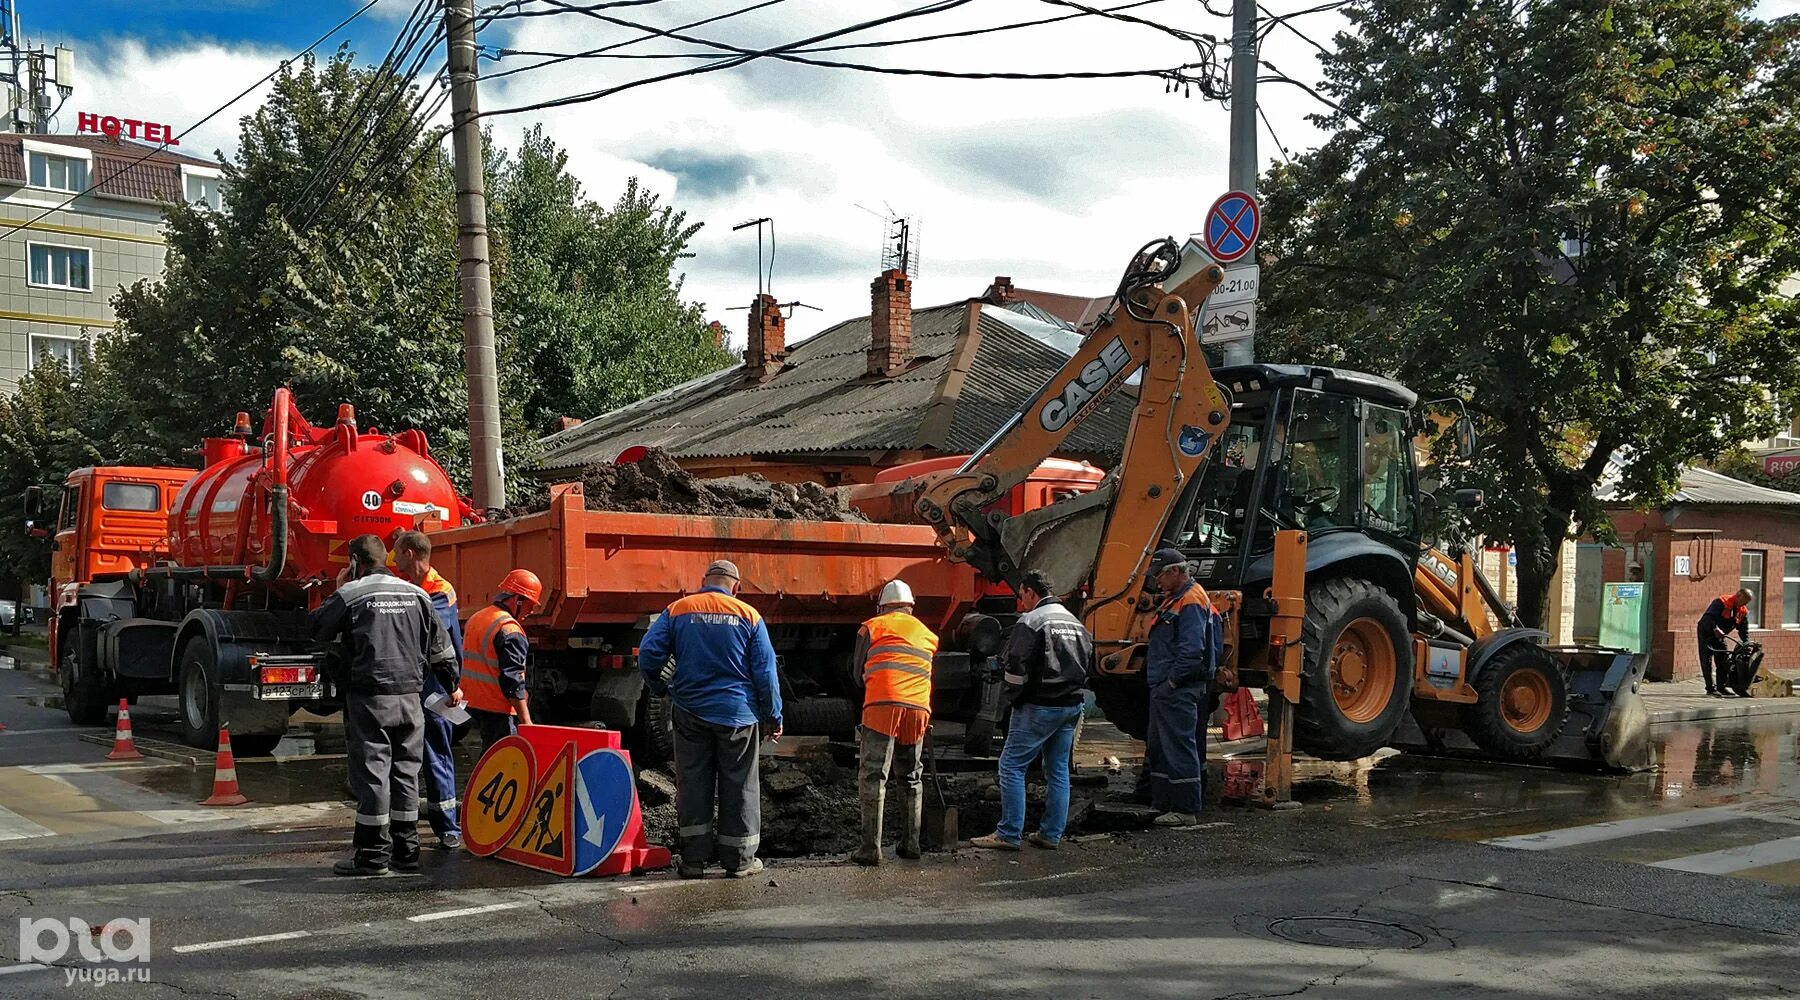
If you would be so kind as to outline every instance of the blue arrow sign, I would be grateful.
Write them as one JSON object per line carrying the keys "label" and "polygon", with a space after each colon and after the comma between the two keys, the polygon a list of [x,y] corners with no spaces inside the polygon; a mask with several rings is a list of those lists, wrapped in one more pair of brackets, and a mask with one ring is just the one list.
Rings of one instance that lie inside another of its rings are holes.
{"label": "blue arrow sign", "polygon": [[622,838],[635,801],[635,784],[632,770],[624,755],[615,750],[595,750],[582,757],[576,764],[575,785],[577,807],[575,811],[575,875],[579,876],[592,870],[612,854]]}

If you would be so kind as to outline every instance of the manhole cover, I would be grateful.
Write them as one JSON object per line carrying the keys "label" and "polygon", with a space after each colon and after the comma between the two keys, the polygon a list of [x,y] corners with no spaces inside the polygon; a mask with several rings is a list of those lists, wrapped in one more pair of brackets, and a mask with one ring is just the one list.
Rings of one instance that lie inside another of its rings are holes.
{"label": "manhole cover", "polygon": [[1427,939],[1424,935],[1399,924],[1357,918],[1325,916],[1296,916],[1279,918],[1268,924],[1268,930],[1277,936],[1297,943],[1329,947],[1368,949],[1413,949],[1424,945]]}

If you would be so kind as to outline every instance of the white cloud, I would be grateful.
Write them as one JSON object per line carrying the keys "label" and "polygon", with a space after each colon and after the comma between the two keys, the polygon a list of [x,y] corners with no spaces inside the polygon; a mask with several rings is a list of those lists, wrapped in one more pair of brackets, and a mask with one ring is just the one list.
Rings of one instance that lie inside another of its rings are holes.
{"label": "white cloud", "polygon": [[[178,134],[266,74],[292,52],[206,43],[175,49],[148,50],[136,40],[116,40],[95,44],[79,44],[76,89],[64,108],[58,125],[73,132],[76,112],[87,111],[170,124]],[[218,149],[236,150],[239,117],[252,112],[267,95],[268,87],[264,85],[181,140],[181,151],[198,156],[210,156]]]}

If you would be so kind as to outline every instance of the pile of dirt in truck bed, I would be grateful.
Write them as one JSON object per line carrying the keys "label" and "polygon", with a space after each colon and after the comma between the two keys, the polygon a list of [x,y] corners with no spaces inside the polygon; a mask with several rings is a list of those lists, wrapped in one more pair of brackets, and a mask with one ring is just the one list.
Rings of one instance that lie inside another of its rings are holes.
{"label": "pile of dirt in truck bed", "polygon": [[[849,854],[860,839],[860,806],[854,767],[842,765],[827,752],[792,758],[764,757],[761,764],[762,807],[761,856],[771,858]],[[941,849],[942,816],[947,806],[957,810],[956,833],[961,841],[992,832],[999,819],[1000,807],[996,776],[992,770],[941,774],[935,786],[929,770],[924,777],[923,841],[927,850]],[[1147,828],[1153,810],[1103,801],[1129,791],[1131,775],[1108,777],[1084,767],[1072,779],[1068,835]],[[679,850],[678,822],[673,801],[674,783],[666,770],[645,769],[638,778],[642,814],[650,841]],[[889,782],[883,830],[885,842],[891,847],[897,841],[900,820],[899,784]],[[1044,799],[1041,778],[1034,773],[1028,783],[1027,829],[1034,829]]]}
{"label": "pile of dirt in truck bed", "polygon": [[868,519],[848,505],[844,491],[815,483],[788,484],[772,482],[757,473],[703,480],[682,468],[666,451],[651,448],[641,460],[621,465],[593,465],[584,470],[582,479],[585,507],[594,510],[821,521],[863,522]]}

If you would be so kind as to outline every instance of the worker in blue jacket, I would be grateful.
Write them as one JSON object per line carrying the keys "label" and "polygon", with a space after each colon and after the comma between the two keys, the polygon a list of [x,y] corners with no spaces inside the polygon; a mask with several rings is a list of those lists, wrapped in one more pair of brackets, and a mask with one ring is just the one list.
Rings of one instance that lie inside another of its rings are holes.
{"label": "worker in blue jacket", "polygon": [[717,560],[708,567],[700,590],[671,604],[651,626],[639,646],[638,663],[653,693],[670,696],[672,704],[682,878],[701,878],[716,849],[728,877],[741,878],[761,871],[759,745],[761,738],[778,739],[782,733],[782,709],[775,655],[766,626],[756,610],[736,597],[741,585],[739,570],[730,560]]}
{"label": "worker in blue jacket", "polygon": [[1149,570],[1163,596],[1149,635],[1145,671],[1150,701],[1145,768],[1151,805],[1161,811],[1154,821],[1158,826],[1179,828],[1197,825],[1201,809],[1205,762],[1206,714],[1211,684],[1219,662],[1222,636],[1218,618],[1204,590],[1190,577],[1186,557],[1176,548],[1161,548],[1153,554]]}
{"label": "worker in blue jacket", "polygon": [[[462,846],[458,813],[458,787],[454,759],[454,723],[436,712],[426,710],[421,811],[425,814],[443,850],[456,850]],[[455,589],[430,565],[431,541],[424,532],[409,530],[396,534],[392,546],[392,562],[398,576],[422,588],[430,598],[433,609],[458,652],[459,669],[463,637],[458,615]],[[434,677],[428,674],[421,700],[429,701],[438,693],[447,694],[453,704],[463,701],[462,691],[442,692]]]}

